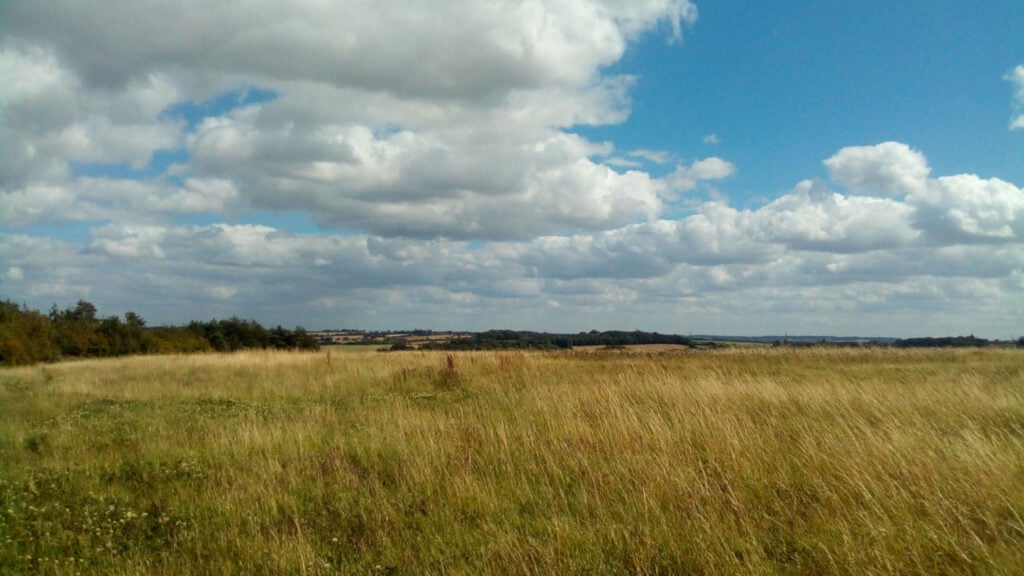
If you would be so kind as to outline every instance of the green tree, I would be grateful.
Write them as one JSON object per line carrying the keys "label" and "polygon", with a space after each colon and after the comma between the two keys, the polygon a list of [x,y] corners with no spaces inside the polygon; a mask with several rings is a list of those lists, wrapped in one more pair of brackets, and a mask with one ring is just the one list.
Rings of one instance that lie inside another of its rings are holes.
{"label": "green tree", "polygon": [[145,320],[135,312],[129,311],[124,314],[124,320],[126,344],[126,353],[130,354],[147,353],[151,351],[151,347],[146,336],[145,329]]}
{"label": "green tree", "polygon": [[117,316],[111,316],[101,320],[99,323],[98,333],[100,337],[94,339],[93,349],[91,355],[99,356],[118,355],[125,354],[126,342],[126,332],[124,326]]}
{"label": "green tree", "polygon": [[307,332],[302,326],[294,328],[294,336],[295,346],[300,349],[305,350],[311,350],[315,351],[320,349],[320,344],[318,340]]}
{"label": "green tree", "polygon": [[61,311],[54,305],[50,313],[50,319],[54,327],[56,344],[63,356],[81,357],[93,355],[101,355],[110,349],[100,331],[100,323],[96,318],[97,308],[91,303],[84,300],[79,300],[74,307]]}
{"label": "green tree", "polygon": [[55,342],[51,321],[47,316],[7,300],[0,303],[0,365],[17,365],[56,360],[59,356],[59,350]]}

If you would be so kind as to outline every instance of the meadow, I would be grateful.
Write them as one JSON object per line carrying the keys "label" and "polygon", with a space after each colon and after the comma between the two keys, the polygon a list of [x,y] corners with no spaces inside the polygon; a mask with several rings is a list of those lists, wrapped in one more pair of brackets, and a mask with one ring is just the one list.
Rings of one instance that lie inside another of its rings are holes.
{"label": "meadow", "polygon": [[0,574],[1024,574],[1024,350],[939,350],[754,348],[650,354],[614,352],[349,352],[255,352],[104,359],[0,369]]}

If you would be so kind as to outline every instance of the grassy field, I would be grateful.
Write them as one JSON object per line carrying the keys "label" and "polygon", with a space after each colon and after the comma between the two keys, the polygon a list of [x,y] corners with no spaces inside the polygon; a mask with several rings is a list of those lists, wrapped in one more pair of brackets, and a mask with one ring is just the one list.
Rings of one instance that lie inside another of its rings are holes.
{"label": "grassy field", "polygon": [[253,353],[98,360],[0,370],[0,574],[492,574],[1024,574],[1024,352],[1015,350],[919,351],[818,349],[753,349],[694,353],[334,353],[328,365],[325,353]]}

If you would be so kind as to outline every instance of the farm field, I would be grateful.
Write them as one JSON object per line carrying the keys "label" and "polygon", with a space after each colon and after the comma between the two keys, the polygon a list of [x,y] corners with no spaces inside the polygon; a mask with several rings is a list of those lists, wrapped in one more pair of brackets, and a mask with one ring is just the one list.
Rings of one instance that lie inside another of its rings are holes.
{"label": "farm field", "polygon": [[0,369],[0,574],[1024,574],[1024,351],[1008,349],[937,350],[752,348],[696,352],[351,352],[327,353],[261,352],[106,359]]}

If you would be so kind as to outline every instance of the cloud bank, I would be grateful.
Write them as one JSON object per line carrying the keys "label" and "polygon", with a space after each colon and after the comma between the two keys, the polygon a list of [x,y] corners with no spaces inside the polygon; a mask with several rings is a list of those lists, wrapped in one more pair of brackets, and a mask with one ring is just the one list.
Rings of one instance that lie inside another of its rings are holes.
{"label": "cloud bank", "polygon": [[[541,2],[431,2],[392,3],[219,2],[200,7],[194,3],[10,2],[0,8],[0,76],[15,79],[0,94],[0,242],[4,295],[41,306],[87,297],[108,311],[134,309],[156,322],[233,315],[314,327],[524,328],[560,330],[615,328],[748,333],[795,331],[903,335],[967,331],[1000,338],[1017,334],[1024,309],[1024,190],[1009,182],[967,174],[934,176],[924,153],[898,141],[849,146],[823,161],[830,179],[806,179],[762,207],[735,209],[713,187],[743,169],[720,157],[679,159],[659,150],[622,151],[579,135],[573,128],[627,122],[634,77],[606,72],[639,36],[657,33],[676,43],[698,14],[688,0]],[[1009,78],[1024,90],[1024,67]]]}

